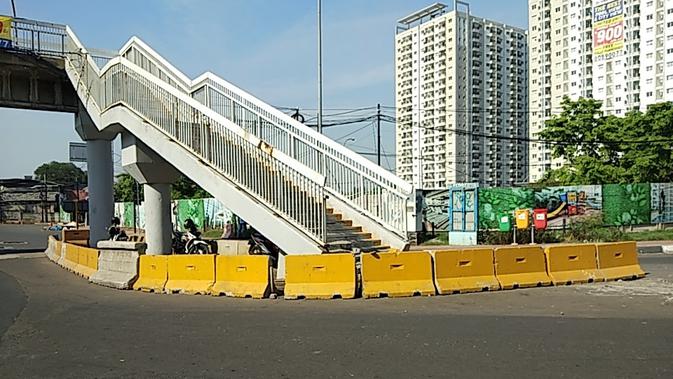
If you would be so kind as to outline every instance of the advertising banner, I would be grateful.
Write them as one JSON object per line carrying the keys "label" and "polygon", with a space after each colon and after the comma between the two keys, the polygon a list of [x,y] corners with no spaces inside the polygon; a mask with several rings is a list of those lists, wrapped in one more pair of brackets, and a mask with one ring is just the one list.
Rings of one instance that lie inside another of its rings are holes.
{"label": "advertising banner", "polygon": [[597,1],[593,8],[593,55],[598,59],[607,59],[620,54],[624,47],[624,13],[623,0],[609,0],[605,1]]}
{"label": "advertising banner", "polygon": [[0,16],[0,48],[12,48],[12,18],[5,16]]}

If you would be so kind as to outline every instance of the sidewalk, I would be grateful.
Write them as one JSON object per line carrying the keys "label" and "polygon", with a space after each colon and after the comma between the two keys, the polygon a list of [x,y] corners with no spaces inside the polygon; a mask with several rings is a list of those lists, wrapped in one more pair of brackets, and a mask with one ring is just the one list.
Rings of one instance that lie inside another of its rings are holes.
{"label": "sidewalk", "polygon": [[[673,241],[669,240],[662,241],[637,241],[638,252],[642,254],[653,253],[662,253],[664,252],[673,254]],[[501,246],[512,246],[510,245],[483,245],[471,246],[449,245],[414,245],[409,248],[410,251],[437,250],[455,249],[466,248],[495,248]],[[554,243],[550,244],[540,244],[539,246],[543,247],[563,244],[561,243]],[[522,246],[529,246],[527,245],[519,245]]]}

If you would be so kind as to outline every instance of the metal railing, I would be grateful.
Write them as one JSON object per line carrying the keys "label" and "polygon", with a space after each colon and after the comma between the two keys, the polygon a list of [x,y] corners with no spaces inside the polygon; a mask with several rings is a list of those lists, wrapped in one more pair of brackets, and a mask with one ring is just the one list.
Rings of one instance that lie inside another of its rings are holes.
{"label": "metal railing", "polygon": [[66,29],[65,25],[56,24],[18,18],[12,19],[12,49],[22,51],[37,53],[44,56],[61,57],[65,55],[65,47]]}
{"label": "metal railing", "polygon": [[406,240],[406,206],[412,190],[411,185],[370,161],[293,119],[274,108],[261,102],[233,86],[218,78],[205,78],[193,93],[193,97],[233,122],[307,166],[326,177],[326,188],[328,193],[345,201],[357,210]]}
{"label": "metal railing", "polygon": [[75,85],[77,91],[86,93],[83,103],[93,103],[103,114],[107,109],[122,105],[162,132],[231,181],[321,245],[326,242],[326,210],[324,184],[265,150],[241,128],[184,93],[151,75],[124,58],[112,57],[108,54],[90,54],[66,26],[21,19],[15,19],[13,23],[13,49],[54,57],[62,57],[77,78]]}

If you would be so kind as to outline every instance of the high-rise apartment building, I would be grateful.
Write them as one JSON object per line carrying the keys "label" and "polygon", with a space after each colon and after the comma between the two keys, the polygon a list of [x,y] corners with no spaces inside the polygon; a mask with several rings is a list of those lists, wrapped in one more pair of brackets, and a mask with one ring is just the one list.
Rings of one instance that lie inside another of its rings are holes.
{"label": "high-rise apartment building", "polygon": [[562,159],[552,159],[549,147],[536,141],[545,121],[555,114],[561,113],[560,102],[565,95],[573,99],[588,97],[603,101],[603,109],[606,113],[621,116],[634,109],[645,110],[649,104],[665,101],[673,101],[673,0],[529,0],[530,98],[530,181],[539,181],[547,170],[562,167]]}
{"label": "high-rise apartment building", "polygon": [[472,182],[493,186],[511,185],[528,181],[528,148],[526,140],[528,133],[528,59],[527,32],[523,29],[470,15],[468,3],[456,1],[451,12],[445,5],[437,3],[399,20],[396,35],[396,76],[397,156],[396,165],[397,175],[410,182],[418,189],[442,189],[451,183]]}

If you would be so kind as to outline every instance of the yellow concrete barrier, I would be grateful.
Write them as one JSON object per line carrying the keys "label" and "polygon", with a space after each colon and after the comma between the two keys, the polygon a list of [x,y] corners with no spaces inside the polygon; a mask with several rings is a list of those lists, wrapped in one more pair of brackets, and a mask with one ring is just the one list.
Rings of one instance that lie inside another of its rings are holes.
{"label": "yellow concrete barrier", "polygon": [[76,273],[88,279],[97,271],[98,267],[98,250],[92,248],[78,247],[78,258],[79,256],[78,264],[75,269]]}
{"label": "yellow concrete barrier", "polygon": [[163,292],[167,281],[168,269],[168,256],[164,255],[141,255],[139,258],[139,265],[138,278],[132,288],[135,290],[141,290],[147,292],[155,292],[159,293]]}
{"label": "yellow concrete barrier", "polygon": [[62,253],[63,243],[60,241],[55,241],[54,244],[54,261],[57,262],[58,262],[62,255]]}
{"label": "yellow concrete barrier", "polygon": [[635,279],[644,277],[645,273],[639,265],[636,242],[621,242],[619,243],[604,243],[596,244],[598,259],[598,268],[605,276],[606,280],[631,279]]}
{"label": "yellow concrete barrier", "polygon": [[172,255],[168,257],[168,279],[165,285],[165,292],[172,293],[178,292],[188,294],[208,294],[215,281],[215,255]]}
{"label": "yellow concrete barrier", "polygon": [[550,246],[545,249],[545,253],[547,265],[547,271],[554,285],[568,285],[578,283],[586,283],[604,281],[605,278],[598,268],[596,254],[596,246],[593,244],[574,244],[572,245],[566,245]]}
{"label": "yellow concrete barrier", "polygon": [[447,294],[496,290],[500,290],[500,284],[495,276],[493,250],[489,248],[449,250],[434,252],[434,273],[435,285],[439,294]]}
{"label": "yellow concrete barrier", "polygon": [[286,257],[285,266],[286,279],[284,292],[285,299],[331,299],[335,298],[352,299],[356,294],[356,274],[355,259],[352,254],[325,254],[321,255],[294,255]]}
{"label": "yellow concrete barrier", "polygon": [[520,247],[504,247],[496,248],[494,252],[496,276],[503,289],[508,289],[551,285],[551,280],[547,274],[544,253],[541,247],[533,246],[522,246]]}
{"label": "yellow concrete barrier", "polygon": [[65,259],[61,262],[63,263],[63,267],[71,271],[75,271],[79,261],[79,247],[75,245],[67,243],[64,243],[64,247]]}
{"label": "yellow concrete barrier", "polygon": [[239,256],[216,256],[215,282],[210,293],[216,296],[224,295],[232,297],[240,297],[261,298],[268,297],[270,290],[270,270],[269,257],[265,255],[243,255]]}
{"label": "yellow concrete barrier", "polygon": [[420,295],[429,296],[435,294],[432,271],[432,257],[426,252],[405,252],[399,253],[389,252],[387,253],[374,253],[362,254],[361,258],[362,262],[362,292],[364,298],[381,297],[398,297]]}

